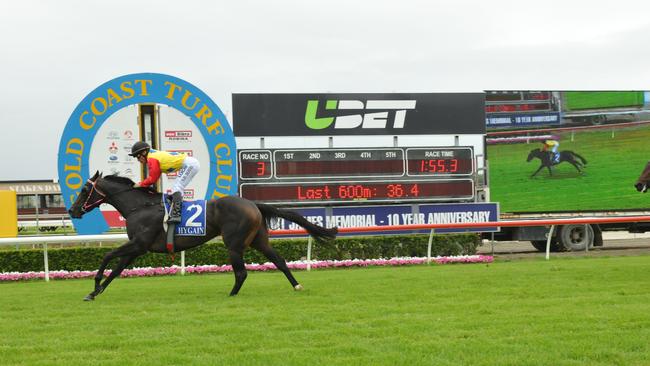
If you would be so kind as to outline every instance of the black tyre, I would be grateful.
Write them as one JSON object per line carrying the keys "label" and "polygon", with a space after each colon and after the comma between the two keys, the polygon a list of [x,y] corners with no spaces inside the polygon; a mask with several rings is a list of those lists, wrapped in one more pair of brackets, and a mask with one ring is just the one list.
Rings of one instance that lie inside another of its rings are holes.
{"label": "black tyre", "polygon": [[573,225],[566,225],[561,227],[557,238],[560,245],[566,249],[564,250],[580,251],[580,250],[584,251],[588,244],[589,248],[593,248],[594,236],[595,238],[594,231],[591,225],[577,224]]}

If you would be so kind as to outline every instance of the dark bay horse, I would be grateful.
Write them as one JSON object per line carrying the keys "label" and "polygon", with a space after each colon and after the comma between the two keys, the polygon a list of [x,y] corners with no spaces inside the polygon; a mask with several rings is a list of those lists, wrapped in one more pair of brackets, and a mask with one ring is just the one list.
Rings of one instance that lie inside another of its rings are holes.
{"label": "dark bay horse", "polygon": [[549,151],[543,151],[539,148],[535,149],[531,150],[527,158],[527,162],[530,162],[532,159],[537,158],[541,160],[541,166],[530,176],[533,177],[545,167],[548,169],[550,175],[552,176],[552,172],[551,167],[559,164],[563,162],[567,162],[574,166],[582,174],[582,169],[587,163],[586,159],[573,151],[565,150],[560,152],[559,162],[555,162],[553,159],[553,153]]}
{"label": "dark bay horse", "polygon": [[[103,176],[98,172],[87,181],[69,211],[71,217],[78,218],[105,202],[115,207],[126,220],[128,242],[106,254],[95,277],[95,289],[83,299],[87,301],[93,300],[136,258],[148,252],[167,253],[165,231],[163,227],[164,211],[161,194],[144,188],[133,188],[134,182],[127,178],[115,175]],[[295,279],[287,266],[285,260],[269,245],[268,220],[275,218],[283,218],[301,226],[318,241],[335,239],[338,228],[324,228],[311,223],[297,212],[279,209],[273,206],[254,202],[235,196],[228,196],[217,199],[209,200],[206,204],[206,235],[201,237],[176,236],[174,250],[178,252],[198,246],[217,236],[221,235],[228,250],[235,277],[235,283],[230,293],[231,297],[238,293],[247,276],[243,255],[246,248],[250,246],[262,252],[287,278],[295,290],[302,290],[302,286]],[[108,277],[102,282],[104,271],[114,257],[120,260]]]}
{"label": "dark bay horse", "polygon": [[640,192],[646,193],[648,188],[648,184],[650,184],[650,162],[648,162],[645,167],[638,179],[635,185],[636,190]]}

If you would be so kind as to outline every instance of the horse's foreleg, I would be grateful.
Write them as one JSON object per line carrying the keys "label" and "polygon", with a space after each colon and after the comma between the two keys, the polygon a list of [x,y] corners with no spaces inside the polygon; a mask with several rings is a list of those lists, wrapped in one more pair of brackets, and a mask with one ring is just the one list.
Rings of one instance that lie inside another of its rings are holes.
{"label": "horse's foreleg", "polygon": [[105,255],[94,279],[95,281],[95,289],[83,299],[86,301],[93,300],[98,295],[103,292],[106,287],[112,280],[108,281],[108,279],[101,285],[101,280],[103,279],[103,275],[106,268],[112,259],[119,257],[126,257],[130,258],[130,261],[126,263],[119,273],[115,274],[115,270],[119,269],[124,259],[120,261],[109,277],[115,277],[135,258],[147,251],[142,250],[130,241],[115,250],[109,252]]}
{"label": "horse's foreleg", "polygon": [[100,284],[103,277],[104,272],[111,260],[115,258],[120,256],[120,251],[125,247],[129,246],[131,243],[130,241],[116,249],[108,252],[104,257],[100,265],[94,278],[95,284],[95,290],[96,294],[101,293],[101,288]]}
{"label": "horse's foreleg", "polygon": [[230,297],[231,296],[237,295],[243,284],[247,276],[247,271],[245,267],[245,263],[243,257],[243,252],[238,251],[234,250],[229,250],[229,254],[231,263],[235,277],[235,283],[230,293]]}
{"label": "horse's foreleg", "polygon": [[547,165],[548,172],[549,170],[549,176],[552,176],[552,170],[550,165],[548,167]]}
{"label": "horse's foreleg", "polygon": [[104,281],[101,285],[102,293],[106,289],[111,282],[122,273],[124,269],[134,261],[137,257],[137,255],[127,256],[121,257],[117,265],[111,272],[111,273]]}

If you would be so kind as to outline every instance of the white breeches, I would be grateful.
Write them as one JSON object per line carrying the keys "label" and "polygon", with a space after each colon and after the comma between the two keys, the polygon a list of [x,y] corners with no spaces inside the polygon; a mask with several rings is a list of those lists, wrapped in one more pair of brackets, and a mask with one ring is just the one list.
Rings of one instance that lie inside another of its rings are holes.
{"label": "white breeches", "polygon": [[200,169],[200,165],[198,160],[188,155],[184,160],[183,164],[174,182],[173,186],[171,190],[171,194],[178,192],[182,193],[186,187],[197,173],[198,173]]}

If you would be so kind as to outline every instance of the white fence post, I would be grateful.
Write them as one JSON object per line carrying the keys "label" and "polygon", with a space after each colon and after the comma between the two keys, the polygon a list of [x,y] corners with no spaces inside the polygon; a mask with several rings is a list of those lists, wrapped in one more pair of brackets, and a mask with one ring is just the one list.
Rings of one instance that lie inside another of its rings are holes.
{"label": "white fence post", "polygon": [[427,263],[431,263],[431,259],[432,245],[433,238],[435,230],[436,229],[431,229],[428,242],[427,255]]}
{"label": "white fence post", "polygon": [[45,281],[48,282],[49,282],[49,267],[48,252],[48,248],[47,243],[44,243],[43,246],[44,251],[43,253],[44,261],[44,265]]}
{"label": "white fence post", "polygon": [[185,273],[185,251],[181,251],[181,275],[184,275]]}
{"label": "white fence post", "polygon": [[555,225],[551,225],[550,230],[548,234],[546,249],[546,260],[549,260],[550,258],[550,245],[552,238],[553,233]]}
{"label": "white fence post", "polygon": [[309,271],[311,270],[311,261],[312,243],[312,236],[309,236],[308,242],[307,253],[307,265],[306,270]]}

